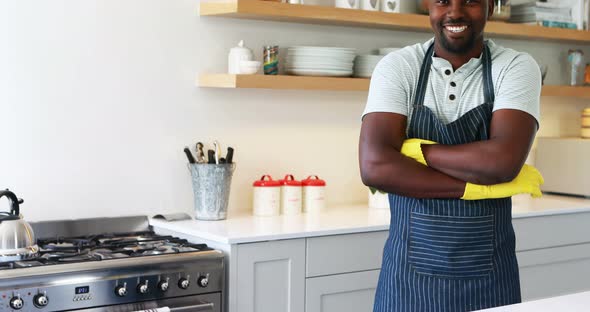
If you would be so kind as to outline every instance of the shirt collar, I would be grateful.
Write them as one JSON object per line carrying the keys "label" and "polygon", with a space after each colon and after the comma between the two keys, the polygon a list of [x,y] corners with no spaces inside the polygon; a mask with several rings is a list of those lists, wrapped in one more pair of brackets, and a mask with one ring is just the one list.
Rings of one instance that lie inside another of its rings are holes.
{"label": "shirt collar", "polygon": [[[460,73],[464,75],[468,75],[470,74],[481,65],[483,53],[477,58],[472,58],[455,71],[456,73]],[[432,55],[432,65],[435,70],[439,71],[443,71],[447,69],[451,69],[452,71],[452,66],[450,62],[445,59]],[[488,44],[488,48],[492,49],[495,44],[492,40],[485,40],[485,43]],[[427,48],[434,42],[434,38],[427,41],[425,45]]]}

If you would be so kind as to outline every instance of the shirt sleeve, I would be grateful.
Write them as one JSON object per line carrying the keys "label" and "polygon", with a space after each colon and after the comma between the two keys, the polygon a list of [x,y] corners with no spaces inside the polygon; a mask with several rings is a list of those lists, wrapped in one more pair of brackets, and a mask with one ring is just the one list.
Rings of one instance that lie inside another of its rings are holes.
{"label": "shirt sleeve", "polygon": [[402,57],[394,53],[387,56],[380,61],[375,68],[371,79],[367,102],[362,117],[369,113],[380,112],[384,112],[395,113],[408,116],[409,112],[410,90],[409,85],[411,81],[406,77],[409,69]]}
{"label": "shirt sleeve", "polygon": [[539,126],[540,122],[540,105],[541,83],[541,76],[540,69],[536,61],[529,55],[525,53],[519,53],[509,65],[504,76],[501,81],[495,99],[493,111],[504,109],[514,109],[526,112],[535,118]]}

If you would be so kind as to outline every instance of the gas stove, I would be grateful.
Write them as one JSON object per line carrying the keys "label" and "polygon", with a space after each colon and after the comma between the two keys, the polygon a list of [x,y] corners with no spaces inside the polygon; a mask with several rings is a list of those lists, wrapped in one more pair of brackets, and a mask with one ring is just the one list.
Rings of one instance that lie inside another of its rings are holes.
{"label": "gas stove", "polygon": [[138,257],[144,256],[213,250],[204,244],[192,244],[185,240],[170,236],[160,236],[151,231],[142,232],[118,233],[72,237],[62,237],[39,239],[37,242],[40,248],[40,255],[36,259],[10,262],[0,263],[0,270],[39,266],[62,264],[67,263]]}
{"label": "gas stove", "polygon": [[221,311],[222,293],[224,278],[223,254],[203,244],[192,243],[176,237],[159,235],[150,230],[146,217],[124,217],[31,223],[40,251],[36,258],[18,261],[0,263],[0,311],[139,311],[151,309],[161,309],[155,311]]}

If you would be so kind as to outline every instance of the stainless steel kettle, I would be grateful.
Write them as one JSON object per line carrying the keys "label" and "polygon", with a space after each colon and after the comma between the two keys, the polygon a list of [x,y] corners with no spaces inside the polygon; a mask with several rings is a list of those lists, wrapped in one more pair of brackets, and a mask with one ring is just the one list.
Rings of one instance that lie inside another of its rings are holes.
{"label": "stainless steel kettle", "polygon": [[18,199],[16,195],[7,189],[0,191],[0,198],[6,196],[10,202],[11,208],[11,212],[0,212],[0,262],[5,262],[23,260],[29,259],[37,257],[39,252],[34,233],[30,225],[24,220],[20,214],[20,209],[19,204],[23,203],[23,199]]}

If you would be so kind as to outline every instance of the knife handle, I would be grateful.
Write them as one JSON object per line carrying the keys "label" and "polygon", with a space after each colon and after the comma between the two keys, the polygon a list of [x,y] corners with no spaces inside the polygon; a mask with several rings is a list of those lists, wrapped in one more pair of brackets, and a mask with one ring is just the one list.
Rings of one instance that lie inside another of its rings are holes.
{"label": "knife handle", "polygon": [[231,164],[233,159],[234,149],[232,147],[228,147],[227,150],[226,158],[226,162],[227,164]]}
{"label": "knife handle", "polygon": [[208,150],[208,164],[215,164],[215,154],[214,150],[210,150],[212,149]]}
{"label": "knife handle", "polygon": [[194,164],[196,162],[193,156],[188,147],[185,147],[184,149],[184,153],[185,153],[189,162],[189,163]]}

